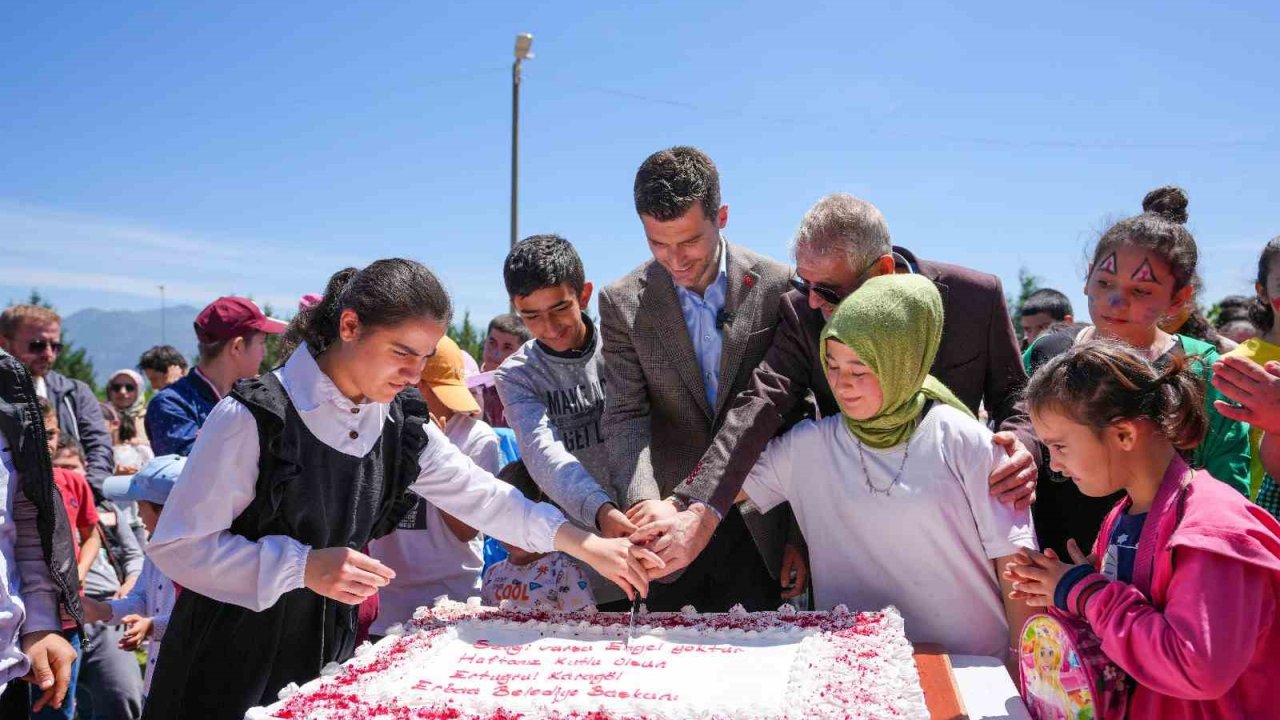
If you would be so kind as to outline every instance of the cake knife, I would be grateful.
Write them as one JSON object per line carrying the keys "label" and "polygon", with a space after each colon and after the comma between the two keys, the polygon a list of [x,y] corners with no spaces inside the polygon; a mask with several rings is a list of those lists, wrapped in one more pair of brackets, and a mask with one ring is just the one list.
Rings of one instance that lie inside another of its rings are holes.
{"label": "cake knife", "polygon": [[627,636],[624,642],[624,647],[629,647],[629,643],[633,636],[636,619],[638,615],[641,599],[638,591],[633,598],[630,611],[628,631]]}

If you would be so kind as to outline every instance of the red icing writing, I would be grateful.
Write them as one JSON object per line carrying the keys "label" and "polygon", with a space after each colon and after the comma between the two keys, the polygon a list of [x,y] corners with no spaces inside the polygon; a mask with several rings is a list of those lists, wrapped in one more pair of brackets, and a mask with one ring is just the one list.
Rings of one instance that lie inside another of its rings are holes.
{"label": "red icing writing", "polygon": [[465,654],[459,657],[459,662],[474,664],[493,664],[508,665],[531,666],[540,666],[543,661],[539,658],[517,658],[499,655],[491,655],[483,657],[473,654]]}
{"label": "red icing writing", "polygon": [[521,673],[505,672],[492,672],[485,670],[478,671],[456,670],[449,678],[460,680],[483,680],[504,684],[514,681],[534,681],[538,676],[538,672]]}
{"label": "red icing writing", "polygon": [[563,671],[553,671],[548,674],[547,679],[554,681],[563,681],[593,683],[610,682],[619,681],[623,675],[621,671],[591,673]]}
{"label": "red icing writing", "polygon": [[669,692],[661,693],[653,691],[637,690],[626,691],[607,688],[600,685],[593,685],[587,696],[622,699],[634,699],[656,701],[674,702],[678,700],[678,695]]}
{"label": "red icing writing", "polygon": [[638,668],[647,668],[662,669],[667,667],[667,661],[663,660],[640,660],[628,658],[618,658],[613,664],[616,666],[622,666]]}
{"label": "red icing writing", "polygon": [[651,652],[658,652],[664,649],[661,645],[647,645],[637,644],[628,646],[622,642],[610,642],[605,647],[606,651],[613,652],[622,652],[635,655]]}
{"label": "red icing writing", "polygon": [[579,690],[560,686],[519,688],[513,688],[504,684],[497,687],[491,694],[495,697],[533,697],[548,698],[554,703],[579,695]]}
{"label": "red icing writing", "polygon": [[590,657],[581,657],[579,658],[558,658],[554,659],[554,664],[558,666],[572,667],[587,666],[600,666],[602,661],[598,658]]}
{"label": "red icing writing", "polygon": [[414,685],[414,689],[426,691],[428,690],[440,692],[451,695],[459,695],[478,696],[481,689],[473,687],[460,687],[451,682],[446,685],[443,685],[426,680],[420,680]]}
{"label": "red icing writing", "polygon": [[670,647],[670,652],[675,655],[687,653],[716,654],[737,654],[745,652],[745,649],[741,647],[724,645],[674,645]]}

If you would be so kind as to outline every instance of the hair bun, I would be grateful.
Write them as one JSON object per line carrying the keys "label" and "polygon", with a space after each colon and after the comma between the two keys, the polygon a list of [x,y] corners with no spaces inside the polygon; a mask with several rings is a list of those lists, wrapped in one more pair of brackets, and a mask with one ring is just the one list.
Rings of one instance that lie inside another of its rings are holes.
{"label": "hair bun", "polygon": [[1157,214],[1170,221],[1180,224],[1185,224],[1188,219],[1187,208],[1190,200],[1183,189],[1171,185],[1161,187],[1151,191],[1144,196],[1142,203],[1143,212]]}

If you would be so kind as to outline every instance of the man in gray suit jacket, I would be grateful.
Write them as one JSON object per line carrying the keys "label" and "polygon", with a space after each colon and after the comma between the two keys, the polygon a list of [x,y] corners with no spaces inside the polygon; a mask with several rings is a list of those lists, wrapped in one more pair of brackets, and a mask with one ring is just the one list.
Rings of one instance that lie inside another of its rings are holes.
{"label": "man in gray suit jacket", "polygon": [[[991,493],[1007,504],[1029,505],[1041,449],[1019,396],[1026,381],[1000,283],[997,277],[954,265],[919,259],[907,249],[893,245],[883,216],[872,203],[838,192],[823,198],[807,212],[795,239],[796,288],[783,296],[772,346],[756,369],[745,393],[730,400],[716,437],[689,477],[672,493],[694,507],[703,502],[719,509],[733,502],[761,454],[796,406],[816,402],[819,414],[825,417],[839,412],[819,351],[821,331],[838,304],[871,276],[895,273],[919,273],[935,283],[946,309],[941,341],[931,372],[975,413],[983,404],[1000,431],[993,440],[1009,454],[988,479]],[[714,515],[682,512],[633,533],[632,539],[649,545],[668,564],[665,572],[672,573],[694,561],[715,532]],[[831,541],[826,538],[809,538],[814,542]]]}
{"label": "man in gray suit jacket", "polygon": [[[621,499],[636,525],[669,517],[685,507],[671,492],[694,468],[710,445],[732,399],[746,387],[754,369],[772,342],[780,296],[788,289],[789,268],[724,240],[719,232],[727,222],[728,208],[720,203],[719,178],[712,160],[696,148],[678,147],[652,154],[637,171],[634,199],[654,258],[603,290],[599,301],[608,391],[602,425],[609,449],[612,482],[627,495]],[[682,574],[650,587],[649,609],[675,611],[690,603],[702,611],[724,611],[739,602],[749,610],[775,609],[779,603],[781,586],[802,556],[796,548],[783,552],[791,522],[788,507],[763,515],[736,504],[727,509],[706,551]],[[721,514],[709,505],[698,504],[690,510]]]}

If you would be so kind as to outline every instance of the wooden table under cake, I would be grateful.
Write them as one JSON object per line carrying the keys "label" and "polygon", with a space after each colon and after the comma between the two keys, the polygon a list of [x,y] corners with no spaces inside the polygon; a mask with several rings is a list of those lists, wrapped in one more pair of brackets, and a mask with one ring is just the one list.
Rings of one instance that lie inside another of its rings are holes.
{"label": "wooden table under cake", "polygon": [[914,655],[931,720],[1030,720],[1030,716],[1002,662],[996,658],[971,656],[950,656],[937,645],[916,644]]}

